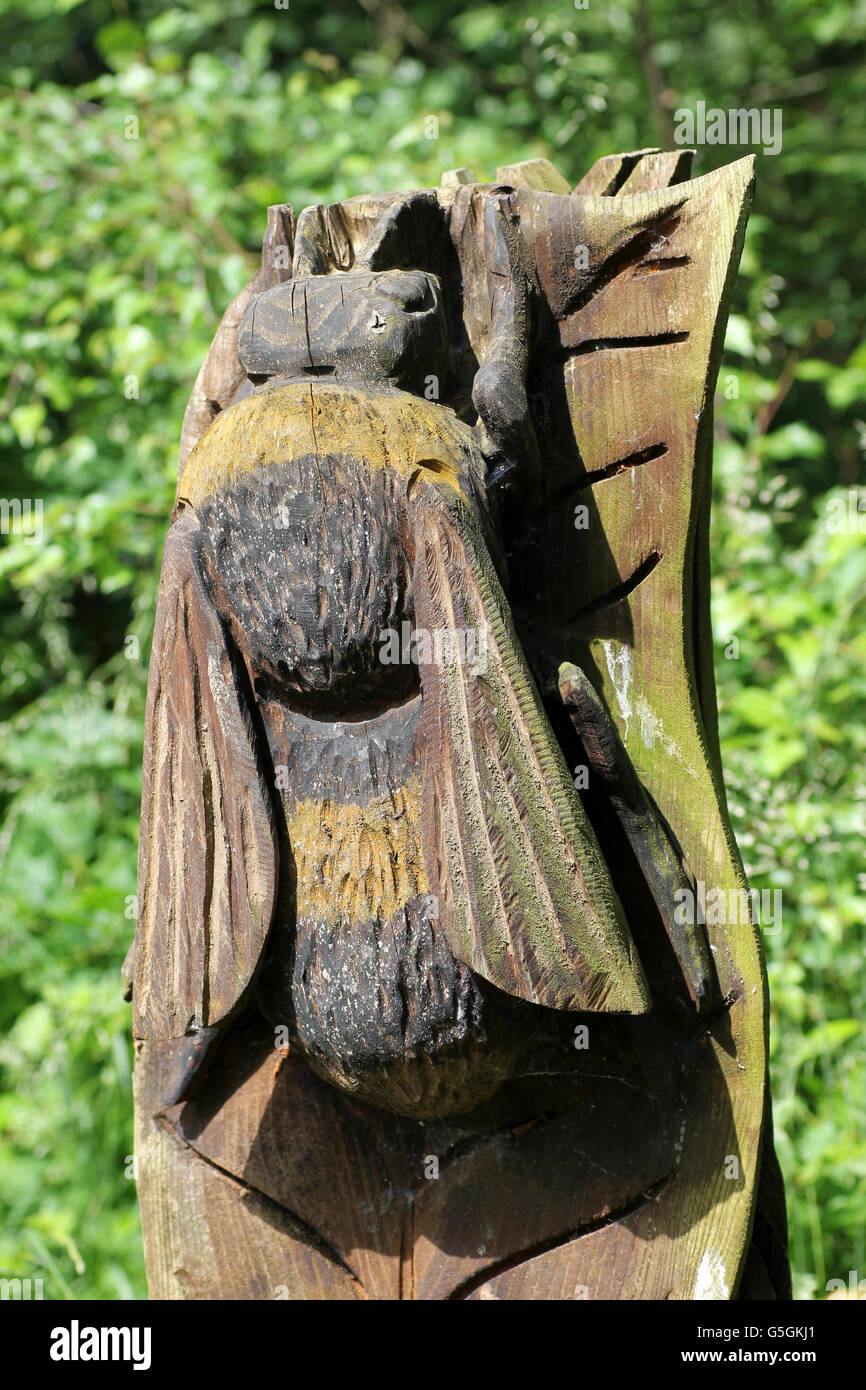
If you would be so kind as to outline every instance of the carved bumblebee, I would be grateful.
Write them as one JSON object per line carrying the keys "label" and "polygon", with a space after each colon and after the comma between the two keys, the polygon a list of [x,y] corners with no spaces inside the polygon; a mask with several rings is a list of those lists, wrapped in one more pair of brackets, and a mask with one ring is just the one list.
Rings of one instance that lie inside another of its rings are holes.
{"label": "carved bumblebee", "polygon": [[[221,413],[193,450],[181,477],[178,506],[165,548],[149,684],[133,993],[136,1037],[185,1040],[167,1104],[186,1098],[203,1059],[241,1010],[258,1007],[322,1077],[363,1100],[418,1118],[469,1111],[520,1069],[520,1058],[544,1009],[639,1014],[651,1007],[648,986],[611,877],[515,634],[505,590],[494,495],[503,482],[525,483],[538,463],[526,397],[525,317],[530,296],[502,197],[496,234],[509,269],[473,388],[475,424],[428,395],[449,370],[449,322],[437,275],[413,265],[406,220],[434,214],[425,193],[398,205],[373,232],[356,269],[330,274],[316,218],[299,222],[293,278],[254,299],[239,330],[239,354],[254,391]],[[561,686],[663,911],[693,996],[700,1008],[714,987],[705,939],[671,922],[670,902],[683,873],[592,690],[576,668],[567,669]],[[470,634],[470,643],[416,641],[419,661],[384,661],[385,637],[406,628],[414,634]]]}

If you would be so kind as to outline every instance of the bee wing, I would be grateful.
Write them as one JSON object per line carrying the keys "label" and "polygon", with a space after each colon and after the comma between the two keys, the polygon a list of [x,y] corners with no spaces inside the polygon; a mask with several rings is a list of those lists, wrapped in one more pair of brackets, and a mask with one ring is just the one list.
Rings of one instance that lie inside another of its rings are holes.
{"label": "bee wing", "polygon": [[[561,1009],[640,1013],[650,1008],[648,988],[622,909],[513,630],[509,607],[490,558],[481,525],[473,508],[449,488],[415,484],[411,505],[414,546],[413,585],[426,740],[423,817],[425,857],[442,924],[454,955],[500,989],[532,1002]],[[462,640],[462,659],[452,659]]]}
{"label": "bee wing", "polygon": [[135,1036],[164,1040],[219,1023],[237,1006],[256,970],[274,910],[277,852],[269,795],[257,759],[256,737],[251,720],[252,697],[243,663],[228,637],[202,576],[200,535],[194,518],[182,513],[169,532],[164,555],[149,676],[144,755],[141,833],[139,855],[139,903],[133,967],[133,1012]]}

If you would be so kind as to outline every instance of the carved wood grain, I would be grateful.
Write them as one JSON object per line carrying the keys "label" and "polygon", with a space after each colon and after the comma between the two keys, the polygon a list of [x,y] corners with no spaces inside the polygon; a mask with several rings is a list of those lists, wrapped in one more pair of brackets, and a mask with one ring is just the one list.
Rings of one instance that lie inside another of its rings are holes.
{"label": "carved wood grain", "polygon": [[[254,1009],[232,1031],[200,1091],[179,1107],[163,1108],[178,1043],[140,1042],[136,1064],[136,1156],[151,1296],[168,1298],[503,1299],[732,1297],[744,1272],[756,1209],[776,1212],[762,1238],[762,1262],[781,1227],[767,1106],[764,978],[759,943],[749,923],[710,929],[726,1007],[706,1023],[691,1012],[649,895],[630,879],[623,849],[624,903],[657,1007],[643,1019],[592,1018],[589,1050],[575,1048],[573,1016],[547,1009],[525,1073],[467,1115],[423,1122],[351,1098],[319,1078],[299,1055],[275,1043],[273,1027]],[[515,192],[495,195],[514,218],[533,293],[529,398],[545,479],[506,536],[509,597],[528,660],[567,757],[569,734],[557,724],[557,665],[574,660],[595,677],[641,780],[677,837],[696,879],[730,889],[745,882],[725,809],[716,726],[708,600],[708,538],[712,399],[724,320],[750,193],[749,160],[689,181],[690,152],[650,150],[599,160],[573,192],[545,160],[500,167],[496,177]],[[482,231],[493,188],[456,169],[436,193],[448,233],[438,272],[459,306],[449,401],[464,421],[475,422],[468,387],[496,331],[490,275],[496,238]],[[245,307],[265,283],[261,271],[225,314],[193,393],[184,423],[181,459],[242,388],[236,333]],[[386,193],[351,199],[298,225],[326,227],[339,266],[352,268],[383,213],[406,196]],[[269,222],[269,246],[294,244],[294,218],[283,208]],[[784,1292],[784,1259],[776,1255],[771,1291]],[[574,506],[588,506],[589,529],[574,530]],[[589,248],[588,266],[579,269],[578,245]]]}

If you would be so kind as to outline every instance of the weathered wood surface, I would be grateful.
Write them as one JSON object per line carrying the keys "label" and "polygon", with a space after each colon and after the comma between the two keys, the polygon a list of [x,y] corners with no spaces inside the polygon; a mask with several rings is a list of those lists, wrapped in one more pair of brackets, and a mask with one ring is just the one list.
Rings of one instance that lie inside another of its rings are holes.
{"label": "weathered wood surface", "polygon": [[[672,929],[670,895],[683,882],[736,890],[745,883],[724,808],[712,672],[707,541],[713,394],[727,302],[750,198],[750,160],[689,181],[690,152],[641,151],[599,161],[572,193],[547,160],[499,168],[495,186],[453,170],[438,191],[364,196],[327,209],[271,210],[262,271],[226,313],[184,419],[176,529],[164,565],[162,647],[155,646],[146,768],[155,787],[177,759],[187,833],[167,789],[152,807],[143,843],[145,906],[136,958],[136,1156],[151,1296],[174,1298],[721,1298],[785,1296],[784,1214],[766,1099],[765,999],[759,942],[749,921],[708,926],[716,981],[701,937]],[[428,626],[485,624],[493,636],[493,683],[465,668],[399,667],[382,705],[372,637],[425,611]],[[531,905],[567,921],[552,855],[569,816],[600,918],[576,917],[572,945],[539,949]],[[300,516],[329,518],[302,572],[286,571],[284,606],[272,607],[273,519],[282,505],[296,542]],[[589,675],[618,731],[595,748],[568,700],[570,662]],[[254,395],[238,360],[238,326],[256,294],[285,281],[241,333],[246,370],[279,388]],[[364,307],[381,286],[387,293],[373,355],[361,351]],[[445,539],[437,499],[451,495],[481,505]],[[331,595],[302,640],[295,628],[309,589]],[[421,356],[400,345],[400,325],[424,309]],[[186,634],[176,697],[159,703],[182,627]],[[610,748],[627,750],[629,774],[607,776],[599,759]],[[561,779],[582,763],[595,768],[580,800]],[[341,324],[329,330],[329,285],[341,284]],[[442,382],[441,404],[422,397],[430,373]],[[283,471],[264,484],[260,470],[272,452]],[[272,892],[278,924],[260,952]],[[447,330],[447,366],[433,328],[440,314]],[[190,566],[197,544],[220,564]],[[214,929],[192,928],[199,901]],[[180,1034],[188,1021],[206,1066]],[[174,927],[153,928],[161,901]],[[571,996],[559,971],[571,959]]]}
{"label": "weathered wood surface", "polygon": [[221,411],[231,404],[247,377],[238,360],[237,337],[239,325],[254,295],[291,277],[294,236],[294,213],[288,205],[276,205],[268,209],[268,222],[263,244],[262,267],[232,302],[224,314],[193,388],[183,422],[178,464],[182,470],[194,444]]}

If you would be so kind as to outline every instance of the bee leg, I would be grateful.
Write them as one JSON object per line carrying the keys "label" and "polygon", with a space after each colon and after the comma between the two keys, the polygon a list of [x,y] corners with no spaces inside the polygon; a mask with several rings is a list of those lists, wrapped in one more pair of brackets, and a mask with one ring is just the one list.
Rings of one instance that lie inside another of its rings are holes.
{"label": "bee leg", "polygon": [[188,1099],[196,1081],[201,1078],[205,1061],[213,1055],[215,1042],[222,1030],[217,1026],[198,1029],[183,1038],[173,1061],[170,1076],[162,1096],[162,1104],[166,1109]]}
{"label": "bee leg", "polygon": [[721,1008],[721,996],[704,924],[678,922],[676,909],[677,893],[688,892],[681,901],[695,903],[695,885],[663,819],[643,788],[614,722],[599,695],[584,673],[571,663],[562,663],[558,673],[559,692],[584,747],[591,770],[601,784],[626,835],[657,906],[694,1003],[702,1016]]}

